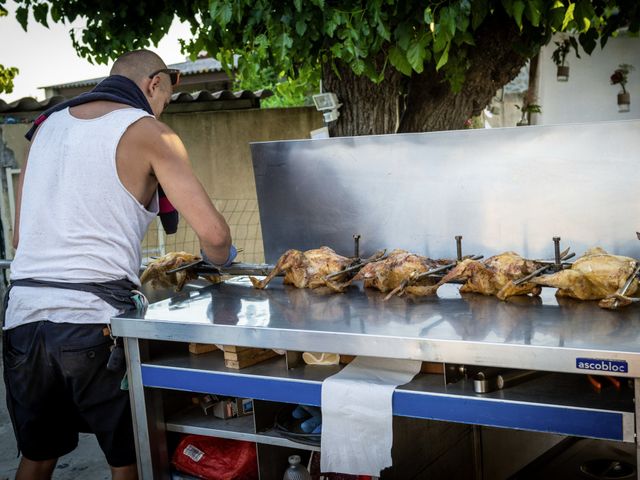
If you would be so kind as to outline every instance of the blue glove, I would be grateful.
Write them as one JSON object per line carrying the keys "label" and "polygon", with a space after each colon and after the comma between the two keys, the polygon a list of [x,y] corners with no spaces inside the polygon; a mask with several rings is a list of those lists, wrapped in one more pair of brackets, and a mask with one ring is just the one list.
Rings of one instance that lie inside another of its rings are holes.
{"label": "blue glove", "polygon": [[202,249],[200,252],[202,257],[204,261],[213,265],[217,267],[229,267],[233,262],[237,255],[237,250],[235,246],[231,244],[228,257],[224,264],[217,264],[210,260]]}

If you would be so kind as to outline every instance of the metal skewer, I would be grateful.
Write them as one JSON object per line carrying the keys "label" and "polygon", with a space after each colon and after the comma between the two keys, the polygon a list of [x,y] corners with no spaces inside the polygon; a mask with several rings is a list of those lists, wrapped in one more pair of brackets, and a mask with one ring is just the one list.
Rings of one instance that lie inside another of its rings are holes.
{"label": "metal skewer", "polygon": [[639,275],[640,273],[640,263],[638,263],[638,264],[623,286],[621,290],[617,293],[624,296],[630,287],[635,277]]}
{"label": "metal skewer", "polygon": [[359,244],[361,236],[360,234],[355,234],[353,235],[354,243],[354,258],[359,260],[360,256],[360,251]]}
{"label": "metal skewer", "polygon": [[576,253],[569,253],[570,247],[561,252],[559,245],[560,237],[553,237],[555,258],[553,261],[541,261],[538,263],[546,263],[544,265],[528,275],[512,282],[515,286],[520,285],[542,274],[547,270],[552,268],[557,271],[561,270],[570,264],[563,263],[567,260],[574,257]]}
{"label": "metal skewer", "polygon": [[195,273],[207,275],[267,275],[274,267],[274,265],[268,264],[258,264],[234,263],[227,267],[216,267],[201,260],[200,261],[188,263],[176,268],[166,271],[165,274],[168,275],[187,269],[193,269]]}
{"label": "metal skewer", "polygon": [[387,258],[386,251],[387,250],[383,250],[381,255],[375,255],[372,257],[365,260],[359,262],[341,270],[332,273],[324,277],[326,280],[330,280],[346,273],[356,271],[360,269],[366,265],[370,263],[383,260]]}
{"label": "metal skewer", "polygon": [[613,296],[617,297],[613,304],[612,309],[616,309],[619,305],[619,297],[623,297],[625,296],[633,281],[640,273],[640,263],[638,263],[636,267],[626,281],[622,288],[619,289]]}
{"label": "metal skewer", "polygon": [[[440,273],[452,268],[456,266],[459,262],[454,262],[447,264],[417,275],[413,279],[413,283],[421,280],[432,275]],[[484,255],[473,255],[469,256],[461,257],[460,261],[468,259],[473,260],[479,260],[485,257],[483,256]]]}

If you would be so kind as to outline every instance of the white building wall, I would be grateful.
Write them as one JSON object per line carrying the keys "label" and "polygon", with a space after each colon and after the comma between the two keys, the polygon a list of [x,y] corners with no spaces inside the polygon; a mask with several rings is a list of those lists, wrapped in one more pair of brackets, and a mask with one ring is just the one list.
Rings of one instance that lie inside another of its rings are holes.
{"label": "white building wall", "polygon": [[[541,50],[539,60],[538,102],[542,107],[542,113],[534,116],[533,123],[540,125],[633,119],[640,119],[640,38],[624,37],[610,38],[604,49],[597,46],[591,56],[581,51],[581,59],[576,59],[573,49],[568,58],[570,69],[569,82],[557,82],[556,77],[556,66],[550,58],[556,45],[552,42]],[[623,63],[631,64],[636,68],[629,74],[629,81],[626,87],[631,94],[631,108],[629,113],[618,113],[617,95],[621,90],[620,85],[610,85],[610,77],[618,66]]]}

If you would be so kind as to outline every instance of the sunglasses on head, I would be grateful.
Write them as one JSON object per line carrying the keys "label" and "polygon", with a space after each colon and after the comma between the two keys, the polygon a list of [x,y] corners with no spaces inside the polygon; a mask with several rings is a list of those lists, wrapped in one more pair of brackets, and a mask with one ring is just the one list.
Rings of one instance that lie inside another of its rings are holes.
{"label": "sunglasses on head", "polygon": [[150,74],[148,78],[152,79],[152,78],[161,73],[164,73],[170,76],[171,84],[172,86],[176,86],[179,84],[181,72],[177,69],[172,69],[164,68],[166,69],[161,69],[154,72]]}

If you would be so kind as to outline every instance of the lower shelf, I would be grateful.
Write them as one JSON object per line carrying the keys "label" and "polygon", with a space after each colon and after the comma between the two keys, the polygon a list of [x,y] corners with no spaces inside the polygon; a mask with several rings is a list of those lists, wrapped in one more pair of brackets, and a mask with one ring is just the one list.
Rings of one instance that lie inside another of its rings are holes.
{"label": "lower shelf", "polygon": [[273,445],[312,451],[319,451],[320,447],[295,442],[283,436],[277,430],[271,430],[264,432],[255,433],[254,420],[252,416],[239,417],[225,420],[208,415],[204,415],[200,409],[192,407],[184,410],[166,419],[166,429],[172,432],[210,436],[229,439],[249,441],[257,443]]}

